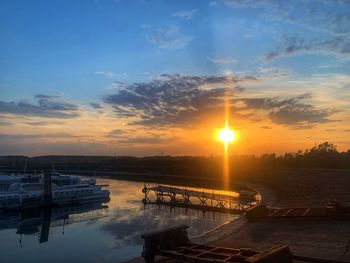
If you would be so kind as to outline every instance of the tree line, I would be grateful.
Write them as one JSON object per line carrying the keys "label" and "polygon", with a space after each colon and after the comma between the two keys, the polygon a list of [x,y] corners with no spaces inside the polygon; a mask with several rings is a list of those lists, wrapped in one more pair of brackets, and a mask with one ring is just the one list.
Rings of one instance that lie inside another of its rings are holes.
{"label": "tree line", "polygon": [[[110,171],[151,173],[166,174],[179,174],[195,176],[207,176],[212,177],[216,175],[221,175],[223,160],[222,156],[159,156],[141,157],[119,156],[115,157],[109,156],[40,156],[36,157],[16,156],[0,156],[0,170],[37,170],[55,167],[54,168],[61,171],[69,170]],[[325,142],[306,150],[281,154],[280,155],[273,153],[258,155],[240,155],[230,156],[229,160],[232,174],[247,170],[289,168],[311,168],[334,169],[350,169],[350,150],[342,152],[338,151],[336,145],[330,142]]]}

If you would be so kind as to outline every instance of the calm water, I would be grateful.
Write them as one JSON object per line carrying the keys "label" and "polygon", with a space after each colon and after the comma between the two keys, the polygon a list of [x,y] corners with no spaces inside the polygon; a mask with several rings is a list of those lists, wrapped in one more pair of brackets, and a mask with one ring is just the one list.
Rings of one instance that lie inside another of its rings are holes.
{"label": "calm water", "polygon": [[172,210],[168,207],[144,206],[141,201],[144,196],[141,191],[143,187],[142,183],[132,182],[110,179],[99,179],[97,183],[110,184],[111,200],[108,204],[93,204],[60,208],[55,208],[50,211],[38,211],[29,215],[22,215],[16,212],[8,213],[0,212],[0,262],[86,262],[120,262],[140,255],[142,248],[142,240],[139,234],[181,224],[190,225],[189,236],[197,236],[237,217],[233,215],[225,214],[203,213],[199,211],[177,208]]}

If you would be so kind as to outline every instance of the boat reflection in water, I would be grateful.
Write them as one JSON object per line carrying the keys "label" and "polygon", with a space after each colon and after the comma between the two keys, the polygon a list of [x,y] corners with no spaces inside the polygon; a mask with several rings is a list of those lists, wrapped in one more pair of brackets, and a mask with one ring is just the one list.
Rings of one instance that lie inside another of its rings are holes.
{"label": "boat reflection in water", "polygon": [[51,207],[44,207],[33,209],[28,209],[20,211],[0,211],[0,230],[17,229],[16,234],[19,234],[19,242],[20,246],[23,246],[23,235],[32,235],[36,233],[38,234],[38,242],[43,243],[48,242],[49,238],[50,228],[62,227],[62,234],[64,234],[65,225],[100,219],[108,216],[108,206],[105,204],[110,201],[107,199],[99,202],[89,203],[76,205]]}
{"label": "boat reflection in water", "polygon": [[44,209],[30,210],[21,213],[13,211],[0,212],[0,262],[12,262],[16,263],[26,262],[30,263],[43,262],[57,263],[68,262],[77,262],[92,263],[99,262],[110,263],[123,262],[135,257],[139,257],[143,246],[141,234],[173,226],[185,224],[190,226],[189,233],[190,237],[198,236],[238,217],[234,214],[205,212],[198,210],[182,208],[151,206],[144,207],[142,200],[144,196],[142,189],[145,183],[103,178],[97,178],[97,185],[109,185],[110,197],[107,208],[104,202],[87,203],[82,205],[66,206],[57,206],[48,211]]}

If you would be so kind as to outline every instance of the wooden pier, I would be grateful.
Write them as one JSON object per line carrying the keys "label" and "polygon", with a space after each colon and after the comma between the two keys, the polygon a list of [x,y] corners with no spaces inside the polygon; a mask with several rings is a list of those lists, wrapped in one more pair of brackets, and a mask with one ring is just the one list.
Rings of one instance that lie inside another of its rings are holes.
{"label": "wooden pier", "polygon": [[[217,212],[242,213],[248,209],[257,205],[260,202],[254,198],[250,200],[245,199],[243,200],[237,196],[228,195],[212,192],[213,193],[202,191],[189,189],[162,185],[151,187],[144,186],[142,190],[145,196],[143,201],[145,205],[150,204],[154,204],[172,206]],[[150,196],[151,192],[155,198],[153,201]]]}

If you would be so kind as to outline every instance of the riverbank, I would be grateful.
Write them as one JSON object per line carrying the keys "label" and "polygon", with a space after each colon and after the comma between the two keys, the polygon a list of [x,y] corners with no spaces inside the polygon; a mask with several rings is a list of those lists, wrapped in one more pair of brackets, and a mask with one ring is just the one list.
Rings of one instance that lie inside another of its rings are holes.
{"label": "riverbank", "polygon": [[[222,226],[204,235],[193,240],[194,242],[222,246],[239,248],[240,247],[247,247],[257,250],[265,250],[277,244],[289,245],[291,252],[297,255],[322,258],[326,259],[350,261],[350,222],[345,220],[305,220],[297,219],[263,220],[253,223],[247,222],[243,215],[239,219]],[[287,171],[278,171],[284,174],[279,175],[277,170],[273,176],[274,181],[269,180],[266,184],[260,183],[260,186],[254,184],[255,189],[261,192],[264,202],[269,206],[280,207],[297,206],[306,207],[310,206],[317,207],[324,207],[330,199],[337,199],[342,205],[350,205],[350,171],[342,170],[289,170]],[[129,261],[131,262],[142,262],[142,258]]]}

